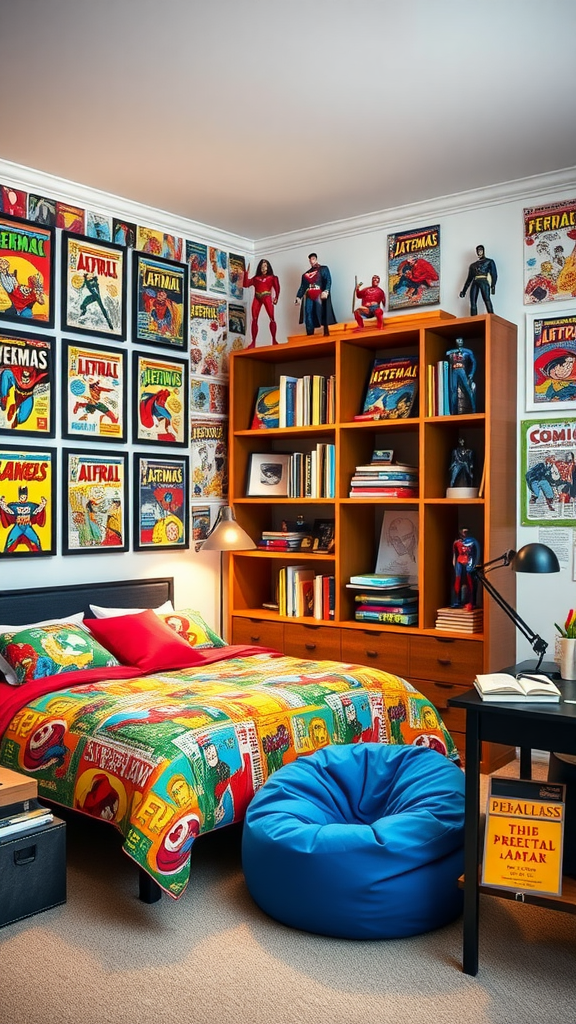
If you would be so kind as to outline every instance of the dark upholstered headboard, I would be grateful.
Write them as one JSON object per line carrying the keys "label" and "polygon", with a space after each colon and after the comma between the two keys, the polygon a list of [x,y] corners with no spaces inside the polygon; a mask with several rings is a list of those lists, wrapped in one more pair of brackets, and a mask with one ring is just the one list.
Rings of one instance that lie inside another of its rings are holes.
{"label": "dark upholstered headboard", "polygon": [[50,618],[59,618],[81,611],[90,616],[89,604],[114,607],[154,608],[174,598],[174,578],[147,579],[106,582],[17,590],[0,590],[0,624],[18,625],[40,621]]}

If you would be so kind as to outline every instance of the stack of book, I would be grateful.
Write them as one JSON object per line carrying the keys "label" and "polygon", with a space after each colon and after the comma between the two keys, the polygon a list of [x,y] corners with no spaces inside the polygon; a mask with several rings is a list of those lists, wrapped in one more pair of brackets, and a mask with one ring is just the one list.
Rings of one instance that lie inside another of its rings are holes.
{"label": "stack of book", "polygon": [[270,530],[263,531],[260,539],[257,544],[257,548],[261,550],[286,552],[299,550],[304,537],[309,535],[299,531],[279,531]]}
{"label": "stack of book", "polygon": [[482,608],[476,608],[469,610],[459,607],[454,608],[450,607],[444,607],[437,610],[437,616],[435,627],[437,630],[453,632],[470,633],[481,633],[483,628],[483,612]]}
{"label": "stack of book", "polygon": [[42,825],[49,824],[53,819],[53,814],[49,809],[39,804],[37,797],[37,781],[6,768],[0,767],[0,841],[10,836],[25,832]]}
{"label": "stack of book", "polygon": [[368,496],[383,497],[413,498],[418,496],[418,468],[410,465],[373,460],[369,464],[357,466],[351,480],[350,497],[364,497]]}
{"label": "stack of book", "polygon": [[355,620],[365,622],[375,622],[407,626],[418,625],[418,591],[408,584],[408,577],[403,575],[389,576],[373,574],[351,576],[347,587],[359,592],[354,595],[356,604]]}

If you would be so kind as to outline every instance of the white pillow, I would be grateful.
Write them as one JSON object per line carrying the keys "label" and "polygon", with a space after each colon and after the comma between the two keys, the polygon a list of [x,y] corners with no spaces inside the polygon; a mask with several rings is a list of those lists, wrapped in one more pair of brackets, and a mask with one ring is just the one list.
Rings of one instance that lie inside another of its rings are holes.
{"label": "white pillow", "polygon": [[[80,612],[61,618],[44,620],[30,624],[6,625],[0,625],[0,634],[9,632],[13,633],[44,626],[56,624],[73,624],[82,628],[88,631],[84,623],[84,613]],[[17,685],[18,681],[15,672],[9,663],[0,655],[0,670],[9,685]]]}
{"label": "white pillow", "polygon": [[[89,606],[91,611],[96,618],[101,619],[120,616],[124,615],[137,614],[148,609],[140,608],[110,608],[98,606],[90,604]],[[172,602],[168,600],[158,607],[152,610],[159,614],[168,614],[175,611]]]}

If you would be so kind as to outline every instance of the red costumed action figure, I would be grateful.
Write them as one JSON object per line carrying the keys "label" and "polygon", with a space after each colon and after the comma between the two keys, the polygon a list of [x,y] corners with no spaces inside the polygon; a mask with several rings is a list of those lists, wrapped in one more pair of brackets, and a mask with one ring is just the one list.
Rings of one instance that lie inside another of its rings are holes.
{"label": "red costumed action figure", "polygon": [[258,264],[255,277],[250,279],[249,273],[250,269],[249,264],[244,274],[243,288],[254,287],[255,291],[251,309],[251,343],[248,347],[255,347],[258,330],[258,319],[263,305],[269,317],[269,322],[272,344],[276,344],[276,335],[277,327],[274,316],[274,307],[277,303],[280,293],[280,286],[278,277],[274,273],[272,267],[267,259],[261,259]]}
{"label": "red costumed action figure", "polygon": [[475,607],[476,587],[476,581],[473,571],[480,561],[480,546],[478,541],[469,534],[469,529],[464,527],[459,530],[459,535],[453,544],[453,567],[454,571],[452,607],[463,607],[469,612]]}
{"label": "red costumed action figure", "polygon": [[379,329],[383,329],[383,313],[386,303],[385,293],[379,286],[380,282],[380,278],[377,274],[372,277],[372,285],[364,287],[362,281],[355,287],[355,297],[361,300],[362,305],[352,311],[358,325],[356,330],[363,329],[364,325],[364,319],[371,319],[375,318]]}

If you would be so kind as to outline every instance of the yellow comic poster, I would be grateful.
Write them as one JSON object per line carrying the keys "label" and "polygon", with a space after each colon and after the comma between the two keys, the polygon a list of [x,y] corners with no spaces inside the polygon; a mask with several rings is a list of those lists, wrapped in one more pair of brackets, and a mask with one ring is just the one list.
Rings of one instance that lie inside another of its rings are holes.
{"label": "yellow comic poster", "polygon": [[55,514],[56,450],[26,448],[12,449],[6,448],[0,451],[0,557],[51,555],[56,554],[55,531]]}

